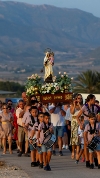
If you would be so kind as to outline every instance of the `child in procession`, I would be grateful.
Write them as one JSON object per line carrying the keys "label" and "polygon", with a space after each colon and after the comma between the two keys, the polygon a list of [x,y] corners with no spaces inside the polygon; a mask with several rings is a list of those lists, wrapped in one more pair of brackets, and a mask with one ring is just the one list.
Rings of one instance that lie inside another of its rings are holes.
{"label": "child in procession", "polygon": [[[89,124],[86,125],[84,132],[84,140],[85,138],[84,142],[85,141],[88,147],[88,144],[90,144],[93,138],[96,136],[100,137],[100,126],[98,122],[96,120],[96,115],[94,113],[90,113],[89,116]],[[94,154],[94,150],[93,152],[90,148],[89,151],[89,155],[90,165],[90,169],[93,169],[94,167],[93,160]],[[98,169],[100,169],[100,143],[99,143],[96,148],[96,150],[95,150],[97,154],[98,164]]]}
{"label": "child in procession", "polygon": [[31,159],[32,163],[31,161],[31,167],[32,167],[38,166],[39,162],[38,164],[38,155],[35,148],[32,146],[32,141],[33,137],[32,139],[31,134],[32,128],[34,130],[34,134],[35,136],[36,128],[38,128],[38,110],[36,106],[32,106],[30,109],[30,115],[27,119],[26,124],[25,122],[25,126],[28,130],[28,137],[30,144],[29,143],[31,154]]}
{"label": "child in procession", "polygon": [[80,157],[83,156],[82,158],[82,162],[86,161],[85,160],[84,155],[84,116],[81,116],[80,123],[78,130],[79,139],[80,147],[80,151],[78,155],[76,157],[76,162],[74,162],[78,164]]}
{"label": "child in procession", "polygon": [[50,165],[49,165],[51,158],[52,152],[52,148],[48,148],[48,150],[46,147],[43,143],[43,142],[45,138],[45,132],[48,131],[51,133],[53,132],[53,125],[49,122],[50,118],[50,114],[47,112],[45,112],[44,115],[42,122],[39,124],[38,131],[38,144],[40,145],[41,143],[41,148],[43,155],[44,170],[49,171],[51,171]]}

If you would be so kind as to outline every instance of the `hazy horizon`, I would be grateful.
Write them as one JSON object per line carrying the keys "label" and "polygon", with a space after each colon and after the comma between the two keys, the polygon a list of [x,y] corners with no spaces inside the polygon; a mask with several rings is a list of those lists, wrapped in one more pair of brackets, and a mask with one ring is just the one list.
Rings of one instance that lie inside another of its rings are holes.
{"label": "hazy horizon", "polygon": [[[91,13],[95,16],[100,17],[100,0],[48,0],[50,1],[46,0],[11,0],[14,1],[19,2],[23,2],[31,4],[40,5],[44,4],[53,5],[58,7],[62,7],[61,8],[63,7],[70,8],[75,8]],[[10,1],[8,0],[0,0],[3,1]]]}

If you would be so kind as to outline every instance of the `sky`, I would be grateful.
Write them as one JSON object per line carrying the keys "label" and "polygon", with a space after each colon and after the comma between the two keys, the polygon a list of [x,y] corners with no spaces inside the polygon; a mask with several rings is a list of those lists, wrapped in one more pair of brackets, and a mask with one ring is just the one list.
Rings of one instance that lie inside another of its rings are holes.
{"label": "sky", "polygon": [[[100,17],[100,0],[13,0],[11,1],[16,1],[29,3],[37,5],[44,4],[53,5],[59,7],[73,8],[77,8],[84,11],[89,12],[98,17]],[[5,1],[5,0],[1,0],[1,1]],[[6,1],[10,1],[8,0],[6,0]]]}

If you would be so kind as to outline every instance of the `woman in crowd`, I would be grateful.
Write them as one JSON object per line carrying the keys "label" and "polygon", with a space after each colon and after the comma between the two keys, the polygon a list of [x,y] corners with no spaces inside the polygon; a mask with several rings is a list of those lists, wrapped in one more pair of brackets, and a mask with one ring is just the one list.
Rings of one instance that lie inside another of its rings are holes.
{"label": "woman in crowd", "polygon": [[73,101],[72,105],[70,107],[70,112],[72,116],[71,127],[71,139],[70,143],[72,146],[72,153],[71,158],[74,159],[75,155],[75,148],[76,150],[76,158],[79,152],[79,147],[80,149],[79,144],[78,131],[78,127],[79,125],[77,120],[76,117],[80,110],[81,110],[83,102],[82,96],[81,94],[77,94]]}
{"label": "woman in crowd", "polygon": [[13,104],[11,100],[8,100],[7,105],[9,109],[10,107],[10,112],[13,114],[14,113],[14,109]]}
{"label": "woman in crowd", "polygon": [[11,123],[13,119],[12,115],[8,110],[7,104],[3,104],[2,109],[2,113],[0,113],[0,116],[2,124],[2,129],[4,132],[5,136],[3,138],[3,147],[4,151],[3,149],[3,154],[6,154],[6,142],[8,138],[9,148],[9,153],[12,154],[12,148],[11,150],[12,140],[12,124]]}

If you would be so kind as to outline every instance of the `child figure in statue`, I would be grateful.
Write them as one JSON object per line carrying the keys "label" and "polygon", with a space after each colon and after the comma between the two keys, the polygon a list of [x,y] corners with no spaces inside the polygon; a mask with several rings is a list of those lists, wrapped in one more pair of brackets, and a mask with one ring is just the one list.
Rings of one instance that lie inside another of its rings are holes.
{"label": "child figure in statue", "polygon": [[52,83],[53,82],[52,77],[53,79],[53,72],[54,58],[54,53],[52,52],[46,52],[46,55],[44,59],[44,64],[45,70],[44,81],[47,83]]}

